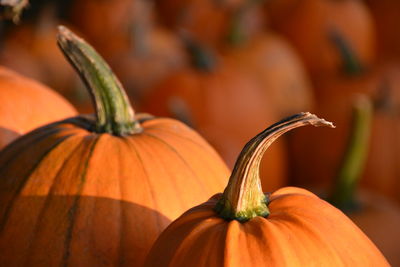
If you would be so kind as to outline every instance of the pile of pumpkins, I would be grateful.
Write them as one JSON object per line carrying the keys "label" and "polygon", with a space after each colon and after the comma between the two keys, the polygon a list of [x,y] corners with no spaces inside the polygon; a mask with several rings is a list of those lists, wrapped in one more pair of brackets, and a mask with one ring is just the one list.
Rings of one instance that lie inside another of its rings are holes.
{"label": "pile of pumpkins", "polygon": [[[400,233],[397,228],[400,221],[400,167],[399,114],[400,86],[399,41],[388,29],[400,23],[400,4],[393,0],[376,1],[346,0],[275,0],[265,1],[241,0],[173,0],[94,0],[54,1],[32,1],[17,25],[3,21],[3,43],[0,49],[0,94],[4,99],[0,114],[0,266],[307,266],[375,266],[400,265],[397,243]],[[305,125],[328,126],[316,129]]]}

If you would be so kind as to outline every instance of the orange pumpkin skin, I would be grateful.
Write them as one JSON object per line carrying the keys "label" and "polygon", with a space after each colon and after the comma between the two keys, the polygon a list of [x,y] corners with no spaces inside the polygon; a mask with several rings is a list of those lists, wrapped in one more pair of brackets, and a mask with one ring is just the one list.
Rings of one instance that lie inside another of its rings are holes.
{"label": "orange pumpkin skin", "polygon": [[[251,77],[247,76],[234,66],[221,61],[219,66],[210,72],[204,72],[193,69],[184,69],[177,73],[172,75],[158,85],[144,102],[144,110],[159,116],[165,116],[179,118],[193,127],[213,145],[229,166],[233,167],[234,162],[243,146],[250,137],[260,131],[266,123],[271,123],[276,120],[277,116],[275,112],[265,99],[263,90],[255,82]],[[263,185],[272,190],[281,187],[286,184],[286,144],[281,139],[267,152],[262,163],[262,173]]]}
{"label": "orange pumpkin skin", "polygon": [[306,190],[292,187],[284,187],[270,195],[268,205],[270,212],[269,218],[256,217],[246,222],[241,223],[235,220],[227,221],[218,217],[215,212],[214,208],[220,195],[216,195],[207,202],[188,211],[175,221],[162,233],[153,246],[147,258],[145,266],[192,266],[196,267],[205,266],[302,266],[390,266],[380,252],[368,238],[340,211]]}
{"label": "orange pumpkin skin", "polygon": [[[327,74],[337,73],[343,70],[342,61],[340,53],[333,40],[332,34],[340,36],[352,50],[363,65],[368,66],[375,60],[375,29],[373,19],[369,11],[363,2],[358,0],[347,0],[343,1],[329,0],[299,0],[297,1],[290,1],[283,2],[283,8],[278,1],[268,1],[272,5],[267,7],[272,26],[282,33],[294,44],[308,69],[315,76],[321,76]],[[275,2],[279,9],[279,15],[274,16],[274,8]]]}
{"label": "orange pumpkin skin", "polygon": [[181,123],[170,119],[148,119],[142,122],[143,132],[125,137],[116,137],[109,134],[96,134],[84,128],[91,128],[91,124],[78,117],[52,124],[36,130],[26,135],[6,148],[0,156],[0,218],[1,222],[0,237],[0,262],[5,266],[61,266],[65,265],[78,266],[140,266],[153,242],[170,221],[174,219],[190,207],[204,201],[212,191],[222,190],[228,176],[228,170],[214,150],[196,133]]}
{"label": "orange pumpkin skin", "polygon": [[76,115],[76,111],[73,106],[56,93],[46,86],[28,78],[22,76],[4,67],[0,67],[0,98],[3,99],[3,103],[0,107],[0,149],[21,135],[45,124],[72,116]]}
{"label": "orange pumpkin skin", "polygon": [[244,72],[255,77],[265,91],[266,97],[278,114],[282,117],[305,110],[311,110],[313,106],[313,94],[310,80],[302,63],[296,52],[288,42],[277,34],[273,33],[258,35],[258,36],[250,40],[244,45],[229,50],[226,56]]}

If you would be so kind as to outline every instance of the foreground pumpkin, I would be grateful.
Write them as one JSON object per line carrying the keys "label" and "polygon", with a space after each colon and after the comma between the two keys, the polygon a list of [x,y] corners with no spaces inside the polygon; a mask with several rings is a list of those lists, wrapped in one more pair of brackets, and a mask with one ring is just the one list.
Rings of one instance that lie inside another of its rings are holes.
{"label": "foreground pumpkin", "polygon": [[0,149],[20,136],[36,128],[48,123],[76,115],[76,111],[71,104],[70,104],[59,95],[46,86],[28,78],[20,75],[11,70],[4,67],[0,67],[0,99],[4,100],[0,106]]}
{"label": "foreground pumpkin", "polygon": [[294,128],[309,124],[317,126],[331,126],[333,125],[309,113],[301,113],[274,124],[252,139],[241,152],[224,193],[216,195],[207,202],[188,211],[170,225],[161,235],[152,248],[146,260],[147,266],[257,266],[388,266],[387,262],[375,245],[340,211],[311,193],[303,189],[291,187],[282,188],[267,196],[262,192],[259,175],[259,164],[263,153],[274,140],[284,133]]}
{"label": "foreground pumpkin", "polygon": [[167,119],[157,119],[144,115],[135,115],[119,82],[97,53],[81,39],[65,28],[60,27],[59,44],[68,58],[77,69],[90,90],[96,106],[96,119],[81,116],[54,123],[38,129],[21,138],[6,148],[0,155],[0,266],[141,266],[148,251],[155,239],[168,223],[188,208],[206,199],[212,192],[223,189],[228,173],[225,165],[213,149],[196,133],[178,121]]}

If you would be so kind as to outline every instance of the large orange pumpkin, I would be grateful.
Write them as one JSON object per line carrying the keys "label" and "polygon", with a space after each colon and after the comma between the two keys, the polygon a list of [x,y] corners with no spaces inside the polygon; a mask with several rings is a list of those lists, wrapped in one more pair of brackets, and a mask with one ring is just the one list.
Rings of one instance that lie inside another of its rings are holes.
{"label": "large orange pumpkin", "polygon": [[0,98],[4,101],[0,106],[0,149],[21,135],[26,133],[42,125],[76,115],[77,113],[73,106],[56,93],[46,86],[26,77],[20,75],[11,70],[4,67],[0,67]]}
{"label": "large orange pumpkin", "polygon": [[223,194],[218,194],[205,203],[189,210],[176,220],[161,234],[148,255],[145,266],[191,266],[195,267],[206,266],[389,266],[383,255],[356,225],[340,211],[310,192],[300,188],[286,187],[266,195],[262,192],[259,175],[259,165],[263,153],[272,142],[282,134],[294,128],[309,124],[331,126],[333,125],[308,113],[303,113],[291,117],[273,125],[255,137],[246,145],[238,159],[227,186]]}
{"label": "large orange pumpkin", "polygon": [[205,200],[213,191],[222,189],[228,175],[227,167],[212,148],[195,132],[180,122],[165,118],[156,119],[148,115],[135,115],[119,82],[97,53],[83,41],[65,28],[60,27],[59,43],[69,60],[73,63],[88,86],[96,104],[96,118],[80,116],[53,123],[33,131],[7,147],[0,155],[0,265],[5,266],[140,266],[152,243],[169,222],[191,206]]}
{"label": "large orange pumpkin", "polygon": [[[198,60],[192,68],[186,68],[170,76],[153,89],[144,105],[144,109],[156,115],[174,117],[183,121],[197,129],[216,149],[228,164],[228,166],[233,167],[234,162],[239,153],[241,148],[250,137],[260,131],[265,123],[271,123],[276,120],[277,116],[272,104],[266,98],[263,90],[252,77],[243,72],[233,64],[220,57],[211,57],[202,46],[196,51]],[[286,184],[286,149],[284,139],[274,145],[266,156],[269,160],[263,160],[262,177],[264,184],[270,188],[276,189]],[[211,58],[218,62],[212,64]]]}
{"label": "large orange pumpkin", "polygon": [[272,0],[267,2],[266,6],[271,25],[285,35],[294,45],[297,49],[305,64],[312,74],[317,76],[341,72],[343,67],[340,52],[335,45],[339,42],[345,43],[350,47],[363,65],[369,66],[375,60],[375,29],[373,19],[368,9],[362,1],[358,0],[344,0],[340,1],[332,0]]}

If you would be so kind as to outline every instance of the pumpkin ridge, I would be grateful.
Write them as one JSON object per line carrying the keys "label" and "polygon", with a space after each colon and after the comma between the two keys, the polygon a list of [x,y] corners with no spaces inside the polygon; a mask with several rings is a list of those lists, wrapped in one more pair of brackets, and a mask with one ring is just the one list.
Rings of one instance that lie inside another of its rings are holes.
{"label": "pumpkin ridge", "polygon": [[[183,135],[177,135],[177,133],[173,131],[169,131],[169,128],[165,127],[159,127],[154,126],[146,128],[146,130],[160,130],[164,132],[162,133],[167,133],[173,135],[175,136],[173,137],[178,137],[182,139],[186,140],[198,146],[204,148],[202,149],[207,149],[207,151],[212,151],[209,146],[207,147],[202,144],[198,142],[197,142],[191,138],[189,138]],[[191,130],[193,131],[191,132],[195,132],[192,128],[186,125],[184,126]]]}
{"label": "pumpkin ridge", "polygon": [[[34,229],[32,232],[32,236],[30,240],[35,239],[36,235],[44,217],[43,215],[48,207],[49,203],[54,195],[52,191],[54,190],[54,186],[56,183],[57,178],[69,160],[79,148],[79,147],[83,142],[83,141],[76,145],[76,146],[65,159],[65,161],[57,172],[56,176],[54,177],[52,185],[46,195],[46,199],[37,217],[38,218],[40,219],[36,220]],[[29,245],[27,251],[34,251],[30,248],[32,248],[33,244],[31,241]],[[26,258],[25,265],[28,266],[29,260],[30,259],[29,254]],[[41,163],[44,158],[40,160]],[[66,141],[68,139],[66,139],[62,141]]]}
{"label": "pumpkin ridge", "polygon": [[[142,133],[147,136],[148,136],[157,140],[163,144],[167,147],[175,154],[176,154],[186,167],[192,174],[196,179],[193,179],[197,181],[202,181],[202,180],[188,163],[178,152],[173,146],[164,140],[152,134],[146,133]],[[203,182],[201,182],[200,185],[202,189],[203,192],[206,193],[205,186]]]}
{"label": "pumpkin ridge", "polygon": [[100,135],[94,135],[94,140],[92,140],[93,143],[91,144],[89,152],[84,165],[82,173],[80,177],[81,182],[79,188],[72,205],[68,212],[69,222],[65,236],[64,247],[64,251],[63,256],[61,261],[63,266],[69,266],[68,262],[70,255],[70,247],[72,239],[72,235],[74,227],[74,223],[79,206],[79,201],[81,197],[81,192],[83,189],[83,185],[85,181],[90,160],[93,153],[96,145],[100,138]]}
{"label": "pumpkin ridge", "polygon": [[[146,177],[149,178],[149,172],[148,172],[143,160],[134,142],[134,139],[127,139],[123,138],[128,146],[129,147],[129,151],[133,152],[134,155],[140,163],[140,165]],[[148,192],[150,193],[153,204],[153,208],[158,210],[158,206],[156,202],[155,193],[153,190],[153,186],[151,184],[150,179],[144,179],[148,185]],[[157,218],[157,225],[161,230],[163,225],[160,218]],[[141,135],[145,132],[143,131],[144,132],[140,133]]]}
{"label": "pumpkin ridge", "polygon": [[[175,266],[176,260],[177,259],[181,258],[181,254],[186,255],[185,251],[181,252],[185,247],[191,247],[189,246],[185,246],[186,242],[190,244],[192,238],[193,238],[197,239],[199,235],[204,234],[204,232],[212,230],[213,228],[217,226],[226,223],[222,220],[218,220],[212,219],[214,220],[204,220],[198,221],[200,220],[195,220],[195,224],[194,225],[197,227],[191,227],[191,231],[186,233],[184,238],[179,242],[179,246],[175,247],[174,257],[171,258],[171,266]],[[178,261],[177,266],[181,266]],[[188,223],[193,224],[193,222]]]}
{"label": "pumpkin ridge", "polygon": [[[8,201],[7,206],[4,210],[4,214],[3,215],[0,219],[0,233],[2,233],[10,213],[15,201],[17,200],[19,194],[23,188],[26,182],[30,172],[28,172],[28,174],[23,181],[20,181],[20,184],[15,191],[14,193],[13,191],[13,196]],[[36,169],[40,163],[40,161],[44,159],[51,151],[59,145],[65,140],[72,136],[72,134],[59,139],[56,143],[51,146],[48,151],[45,152],[42,156],[42,158],[35,163],[31,170],[32,171]],[[45,138],[49,135],[44,135],[46,136],[42,138]],[[7,164],[6,164],[2,166],[7,166]]]}

